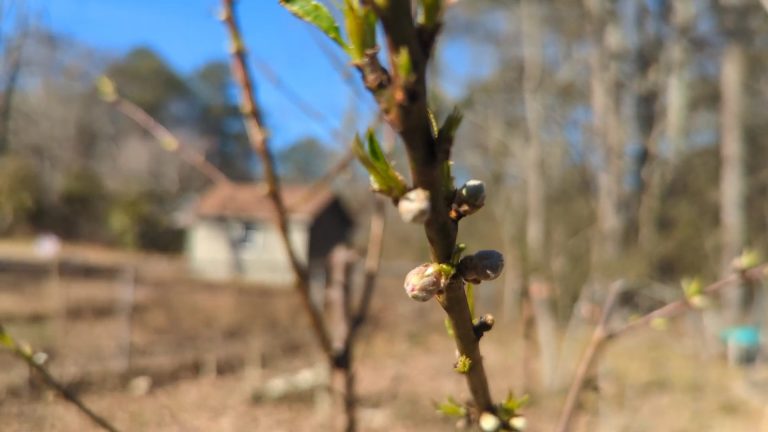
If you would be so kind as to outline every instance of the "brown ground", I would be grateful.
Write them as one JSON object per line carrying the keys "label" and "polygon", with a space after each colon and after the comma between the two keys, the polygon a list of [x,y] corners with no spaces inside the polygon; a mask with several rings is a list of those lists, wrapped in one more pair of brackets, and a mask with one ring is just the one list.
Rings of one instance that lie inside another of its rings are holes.
{"label": "brown ground", "polygon": [[[123,377],[125,317],[115,312],[122,275],[106,281],[64,276],[61,281],[68,303],[68,316],[63,320],[50,319],[50,276],[0,274],[0,319],[13,318],[7,328],[15,335],[51,352],[53,373],[80,386],[86,401],[124,431],[327,431],[322,391],[302,394],[278,401],[255,403],[250,396],[270,378],[314,365],[319,358],[308,328],[293,293],[239,286],[231,287],[168,279],[138,280],[132,326],[133,372]],[[599,377],[584,399],[579,431],[759,431],[768,400],[763,369],[746,372],[726,369],[718,360],[707,358],[689,326],[680,324],[665,332],[644,330],[614,344],[600,368]],[[403,295],[398,276],[385,277],[376,296],[371,322],[359,342],[357,366],[361,431],[450,431],[454,422],[435,413],[434,402],[451,395],[460,400],[468,396],[461,376],[452,371],[454,349],[443,329],[441,309],[434,303],[416,304]],[[74,407],[49,394],[33,395],[26,386],[27,369],[5,353],[0,356],[0,431],[85,431],[96,430]],[[516,330],[501,323],[482,341],[493,392],[499,399],[521,382],[519,346],[515,341]],[[563,395],[535,395],[526,411],[531,431],[552,431]],[[131,377],[145,373],[155,376],[155,385],[149,393],[139,397],[125,390]],[[497,313],[491,287],[482,287],[479,311]]]}

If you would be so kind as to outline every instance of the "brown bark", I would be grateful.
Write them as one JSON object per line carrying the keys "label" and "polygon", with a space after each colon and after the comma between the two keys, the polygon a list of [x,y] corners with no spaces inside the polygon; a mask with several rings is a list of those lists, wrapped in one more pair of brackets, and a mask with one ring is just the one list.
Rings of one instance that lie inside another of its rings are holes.
{"label": "brown bark", "polygon": [[[721,60],[720,88],[721,96],[720,118],[721,136],[720,153],[721,157],[720,178],[721,265],[721,274],[730,273],[732,260],[740,254],[745,244],[746,230],[745,164],[744,155],[745,140],[744,135],[744,87],[746,75],[746,57],[745,48],[740,41],[731,39],[724,48]],[[725,298],[726,322],[732,323],[740,317],[742,310],[743,290],[731,290]]]}
{"label": "brown bark", "polygon": [[523,43],[524,60],[523,91],[528,141],[526,151],[526,265],[524,271],[529,294],[526,298],[530,302],[535,322],[539,351],[541,381],[545,389],[552,391],[556,384],[557,348],[557,326],[552,304],[552,285],[547,281],[546,232],[547,211],[546,206],[546,191],[543,150],[541,134],[542,122],[542,102],[541,93],[543,44],[542,39],[542,8],[538,0],[524,0],[521,4],[520,14]]}
{"label": "brown bark", "polygon": [[233,75],[239,87],[241,104],[247,135],[250,143],[262,162],[264,179],[268,189],[268,195],[277,215],[277,227],[296,279],[295,285],[305,310],[309,317],[316,337],[324,353],[330,358],[335,357],[330,336],[319,310],[312,300],[310,294],[309,274],[307,268],[299,259],[290,241],[287,213],[280,191],[279,179],[274,168],[274,159],[266,140],[266,135],[262,127],[261,115],[255,100],[253,83],[247,65],[245,48],[240,29],[234,13],[234,0],[222,0],[223,14],[222,19],[225,24],[231,44],[231,66]]}
{"label": "brown bark", "polygon": [[598,271],[613,257],[620,251],[620,243],[623,224],[620,208],[621,190],[624,170],[623,161],[624,155],[623,136],[620,123],[618,96],[618,64],[612,57],[615,54],[610,35],[619,32],[605,4],[592,10],[591,23],[594,44],[590,57],[590,95],[593,112],[593,135],[600,164],[597,168],[596,233],[593,256],[593,270]]}
{"label": "brown bark", "polygon": [[[570,425],[577,408],[578,397],[590,372],[598,361],[608,342],[633,331],[649,326],[656,319],[667,319],[678,316],[690,310],[694,307],[688,299],[684,298],[664,305],[634,320],[612,329],[608,325],[623,281],[618,281],[614,285],[602,308],[600,320],[594,331],[591,339],[580,360],[558,422],[556,432],[566,432],[570,430]],[[737,274],[731,274],[709,285],[702,289],[702,295],[709,297],[717,295],[722,292],[726,293],[738,288],[741,283],[749,285],[765,279],[768,268],[768,264],[762,264],[742,271]]]}
{"label": "brown bark", "polygon": [[[667,69],[665,87],[666,102],[663,122],[657,122],[648,141],[649,152],[652,156],[650,163],[652,169],[645,178],[646,187],[640,203],[638,227],[638,243],[641,249],[650,255],[657,242],[657,220],[661,205],[662,187],[687,146],[689,115],[689,76],[690,48],[688,39],[695,12],[691,0],[678,0],[672,3],[672,35],[667,43],[666,57]],[[662,132],[669,146],[669,154],[665,163],[658,151],[658,139]]]}
{"label": "brown bark", "polygon": [[[425,233],[430,247],[432,262],[449,263],[455,248],[458,229],[458,223],[449,216],[452,195],[443,183],[443,165],[449,161],[452,142],[438,141],[433,137],[427,106],[426,68],[438,26],[434,28],[416,27],[412,14],[412,3],[408,0],[390,0],[386,2],[367,1],[374,9],[382,23],[387,41],[391,64],[396,64],[395,54],[408,51],[412,73],[408,76],[399,76],[398,70],[394,67],[391,77],[379,63],[373,52],[367,60],[358,65],[367,88],[373,93],[387,122],[399,133],[405,145],[414,186],[429,191],[431,208],[430,216],[425,224]],[[438,299],[453,326],[457,348],[460,354],[469,358],[472,365],[465,376],[478,411],[494,411],[494,405],[492,400],[479,349],[479,340],[474,331],[463,282],[457,275],[446,285],[445,294]]]}

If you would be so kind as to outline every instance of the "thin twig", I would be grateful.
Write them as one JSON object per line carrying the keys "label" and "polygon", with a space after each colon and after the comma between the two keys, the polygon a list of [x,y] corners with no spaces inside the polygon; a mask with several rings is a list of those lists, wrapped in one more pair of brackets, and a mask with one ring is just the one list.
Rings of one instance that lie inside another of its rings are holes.
{"label": "thin twig", "polygon": [[168,152],[177,152],[181,158],[195,168],[213,182],[219,184],[229,184],[230,180],[224,173],[211,163],[200,153],[190,148],[179,139],[168,129],[136,104],[121,97],[115,95],[114,99],[109,101],[117,110],[134,121],[145,130],[151,134]]}
{"label": "thin twig", "polygon": [[571,386],[568,392],[556,431],[559,432],[566,432],[569,428],[571,420],[575,411],[576,405],[593,363],[598,356],[608,338],[607,324],[614,307],[615,307],[617,298],[623,284],[622,282],[617,282],[612,287],[603,307],[600,320],[593,332],[591,339],[579,361]]}
{"label": "thin twig", "polygon": [[333,302],[329,304],[330,318],[335,325],[339,340],[340,349],[332,360],[333,382],[333,390],[343,398],[345,423],[344,431],[353,432],[357,427],[357,401],[355,387],[354,358],[354,349],[357,335],[367,317],[375,287],[376,277],[379,271],[384,231],[384,203],[381,197],[374,197],[374,208],[372,212],[368,244],[365,261],[365,272],[363,280],[361,297],[356,309],[353,308],[352,299],[351,278],[348,270],[351,262],[350,254],[344,249],[335,252],[331,257],[332,269],[327,290],[328,296]]}
{"label": "thin twig", "polygon": [[275,171],[273,156],[267,143],[260,116],[255,100],[252,80],[247,67],[245,44],[234,11],[234,0],[222,0],[223,13],[222,19],[227,29],[231,45],[231,55],[232,71],[239,88],[243,115],[249,142],[261,159],[269,196],[276,212],[278,229],[296,279],[296,288],[300,295],[304,308],[309,316],[317,339],[324,353],[330,357],[334,355],[331,339],[320,312],[310,297],[309,284],[309,274],[307,268],[299,259],[296,251],[290,241],[287,212],[280,191],[279,178]]}
{"label": "thin twig", "polygon": [[313,106],[307,101],[295,90],[283,80],[280,77],[271,67],[267,62],[259,58],[252,56],[253,64],[270,83],[282,94],[284,98],[298,109],[304,115],[322,127],[327,129],[334,133],[335,129],[326,115],[321,111]]}
{"label": "thin twig", "polygon": [[[693,308],[692,304],[685,298],[676,301],[660,307],[635,320],[629,322],[615,329],[608,329],[607,324],[615,305],[615,298],[619,290],[615,287],[604,305],[600,321],[594,332],[589,344],[580,360],[558,423],[557,432],[567,432],[576,409],[578,398],[582,390],[588,373],[596,362],[608,341],[638,329],[644,328],[657,319],[667,319],[681,314]],[[701,290],[703,295],[713,295],[726,288],[742,280],[757,280],[765,277],[768,269],[768,263],[766,263],[729,276],[713,283]]]}
{"label": "thin twig", "polygon": [[385,204],[382,197],[374,196],[373,211],[371,215],[369,236],[365,261],[365,270],[362,293],[359,303],[356,310],[351,318],[350,327],[350,334],[348,338],[347,344],[351,345],[356,334],[367,318],[380,266],[383,243],[385,224]]}
{"label": "thin twig", "polygon": [[50,373],[41,363],[35,360],[34,355],[30,350],[26,349],[20,345],[5,331],[4,327],[0,323],[0,343],[11,351],[11,353],[26,363],[31,368],[35,370],[43,379],[46,385],[58,392],[65,399],[71,403],[102,429],[111,432],[119,432],[119,430],[103,417],[96,413],[90,408],[74,393],[61,383],[54,377]]}

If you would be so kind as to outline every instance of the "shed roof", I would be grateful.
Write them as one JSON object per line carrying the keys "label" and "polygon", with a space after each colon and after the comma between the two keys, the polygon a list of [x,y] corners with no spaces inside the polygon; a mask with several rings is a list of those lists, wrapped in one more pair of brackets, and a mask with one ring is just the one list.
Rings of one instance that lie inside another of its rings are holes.
{"label": "shed roof", "polygon": [[[267,185],[262,183],[233,183],[215,185],[208,189],[202,196],[198,202],[196,212],[198,216],[209,217],[227,217],[250,220],[272,220],[276,217],[273,205],[267,193]],[[313,219],[335,199],[335,195],[328,187],[313,185],[287,184],[281,186],[281,194],[287,210],[290,217],[309,220]]]}

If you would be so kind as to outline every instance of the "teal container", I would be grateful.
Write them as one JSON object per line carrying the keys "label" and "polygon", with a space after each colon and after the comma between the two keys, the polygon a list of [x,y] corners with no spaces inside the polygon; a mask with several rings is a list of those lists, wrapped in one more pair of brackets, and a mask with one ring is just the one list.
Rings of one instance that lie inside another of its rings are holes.
{"label": "teal container", "polygon": [[739,326],[737,327],[732,327],[725,330],[721,333],[721,338],[727,345],[736,345],[747,348],[756,348],[760,346],[760,332],[758,328],[753,326]]}

